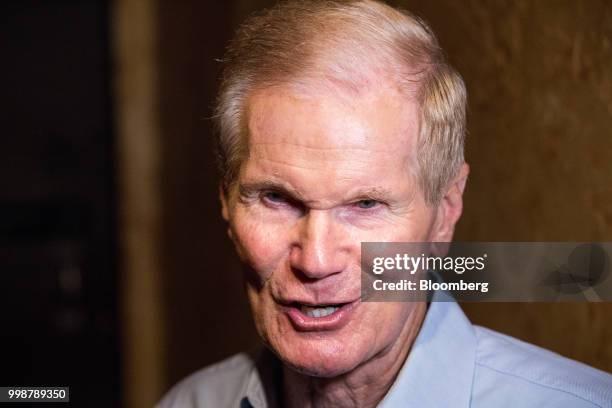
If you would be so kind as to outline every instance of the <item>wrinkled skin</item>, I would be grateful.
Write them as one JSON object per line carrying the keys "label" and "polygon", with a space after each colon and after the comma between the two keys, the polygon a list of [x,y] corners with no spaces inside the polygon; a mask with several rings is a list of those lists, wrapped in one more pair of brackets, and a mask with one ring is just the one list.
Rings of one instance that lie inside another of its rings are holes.
{"label": "wrinkled skin", "polygon": [[[418,106],[390,86],[363,92],[355,97],[328,94],[304,95],[277,88],[259,91],[250,96],[247,113],[249,155],[241,167],[237,181],[227,194],[221,193],[223,215],[229,225],[229,234],[247,271],[247,292],[258,332],[267,344],[293,372],[330,384],[342,377],[342,386],[330,387],[330,394],[347,395],[352,392],[341,388],[367,389],[363,384],[372,384],[384,395],[405,358],[425,314],[425,304],[381,302],[358,303],[345,324],[332,330],[298,330],[286,313],[287,303],[296,301],[316,305],[340,304],[359,300],[360,293],[360,243],[366,241],[450,241],[462,208],[462,194],[467,172],[466,164],[438,205],[427,206],[416,181],[416,145],[419,128]],[[384,384],[374,384],[377,375]]]}

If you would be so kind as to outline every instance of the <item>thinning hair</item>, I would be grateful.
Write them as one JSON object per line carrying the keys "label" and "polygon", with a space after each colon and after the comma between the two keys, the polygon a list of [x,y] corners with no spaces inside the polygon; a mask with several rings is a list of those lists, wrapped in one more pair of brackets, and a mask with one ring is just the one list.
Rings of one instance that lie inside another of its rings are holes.
{"label": "thinning hair", "polygon": [[223,60],[224,66],[215,115],[218,137],[217,150],[223,186],[226,192],[236,180],[241,165],[248,155],[248,138],[244,114],[249,97],[254,91],[274,87],[291,87],[306,92],[310,89],[358,93],[363,89],[391,83],[418,103],[420,117],[417,147],[417,178],[427,203],[433,206],[443,197],[445,189],[458,173],[464,161],[466,90],[460,75],[446,62],[443,52],[432,30],[420,19],[409,13],[372,0],[307,0],[303,1],[291,0],[277,5],[247,19],[240,27],[229,45]]}

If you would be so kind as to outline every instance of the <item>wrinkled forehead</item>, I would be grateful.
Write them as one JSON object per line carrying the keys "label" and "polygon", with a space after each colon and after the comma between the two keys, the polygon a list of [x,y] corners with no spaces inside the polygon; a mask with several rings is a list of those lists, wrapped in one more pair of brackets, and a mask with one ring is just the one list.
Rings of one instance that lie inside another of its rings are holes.
{"label": "wrinkled forehead", "polygon": [[365,89],[358,93],[340,92],[310,88],[305,92],[300,88],[288,86],[266,88],[252,93],[248,100],[246,108],[246,126],[247,142],[250,147],[264,143],[289,143],[297,146],[318,148],[359,149],[377,151],[402,152],[408,155],[414,155],[417,147],[419,131],[419,110],[415,101],[394,86],[382,86]]}
{"label": "wrinkled forehead", "polygon": [[245,169],[250,176],[256,173],[292,178],[296,181],[314,180],[353,184],[365,181],[373,185],[383,177],[390,182],[406,183],[406,178],[415,175],[417,139],[419,130],[418,111],[416,104],[408,100],[398,91],[392,88],[379,88],[352,98],[345,95],[333,95],[329,93],[299,93],[291,88],[269,88],[253,94],[249,101],[247,115],[248,156]]}

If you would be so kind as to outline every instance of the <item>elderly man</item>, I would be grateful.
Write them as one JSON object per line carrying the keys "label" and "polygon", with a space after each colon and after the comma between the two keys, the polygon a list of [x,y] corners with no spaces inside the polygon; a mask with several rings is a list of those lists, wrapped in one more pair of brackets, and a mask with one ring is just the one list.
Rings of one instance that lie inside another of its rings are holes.
{"label": "elderly man", "polygon": [[424,302],[360,302],[360,242],[449,242],[462,211],[462,195],[469,170],[463,158],[466,94],[461,77],[447,64],[433,33],[424,23],[409,14],[370,0],[352,1],[304,1],[283,3],[245,22],[229,47],[217,109],[222,173],[221,200],[229,235],[244,265],[246,289],[257,329],[266,348],[259,354],[241,354],[192,375],[173,388],[160,403],[159,407],[408,407],[525,407],[530,406],[595,407],[612,406],[612,382],[609,375],[492,331],[471,325],[456,303]]}

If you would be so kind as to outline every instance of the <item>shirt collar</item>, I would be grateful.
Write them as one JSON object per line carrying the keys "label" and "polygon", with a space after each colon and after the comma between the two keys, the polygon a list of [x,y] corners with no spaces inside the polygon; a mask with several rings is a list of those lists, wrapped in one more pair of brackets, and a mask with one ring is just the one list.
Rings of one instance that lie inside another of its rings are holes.
{"label": "shirt collar", "polygon": [[434,296],[421,329],[395,382],[379,406],[385,408],[408,406],[447,407],[469,407],[475,367],[476,339],[473,327],[457,303],[453,301],[440,301]]}
{"label": "shirt collar", "polygon": [[259,351],[255,352],[253,368],[249,376],[240,406],[242,408],[275,408],[279,407],[280,394],[282,391],[282,369],[280,361],[274,354],[265,347],[261,347]]}
{"label": "shirt collar", "polygon": [[[424,322],[407,358],[394,383],[379,405],[382,408],[410,406],[445,407],[469,407],[475,367],[476,339],[473,327],[457,303],[448,298],[442,299],[434,294],[434,301],[430,303]],[[264,348],[255,359],[255,364],[247,383],[241,407],[266,408],[278,407],[279,395],[281,391],[281,363],[271,352]]]}

